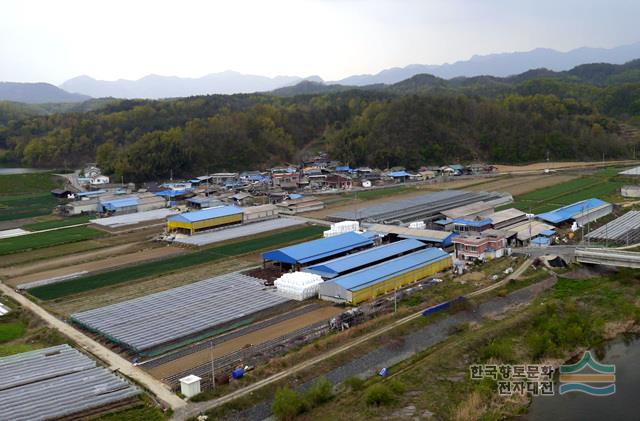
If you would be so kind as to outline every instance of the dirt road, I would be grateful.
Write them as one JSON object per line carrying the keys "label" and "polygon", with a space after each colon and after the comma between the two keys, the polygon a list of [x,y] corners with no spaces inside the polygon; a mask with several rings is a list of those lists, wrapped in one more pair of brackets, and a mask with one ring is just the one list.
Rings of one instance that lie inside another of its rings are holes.
{"label": "dirt road", "polygon": [[157,398],[169,407],[175,410],[179,409],[185,406],[186,402],[173,393],[161,383],[145,372],[120,356],[92,339],[89,338],[68,324],[58,319],[36,304],[4,284],[0,283],[0,291],[14,300],[27,309],[34,313],[50,326],[55,329],[74,342],[80,347],[108,365],[111,370],[117,371],[135,380],[151,391]]}
{"label": "dirt road", "polygon": [[82,272],[92,273],[98,271],[114,268],[120,268],[129,265],[145,261],[153,260],[175,255],[186,252],[185,250],[177,247],[165,246],[164,247],[154,248],[137,251],[131,249],[129,253],[110,257],[107,253],[104,259],[96,260],[96,256],[90,261],[81,264],[70,262],[68,266],[28,274],[10,278],[5,281],[6,284],[15,287],[20,284],[59,277],[67,276],[71,274]]}
{"label": "dirt road", "polygon": [[[332,350],[305,361],[280,372],[264,379],[259,380],[245,387],[213,400],[204,402],[194,403],[189,403],[187,406],[175,411],[171,420],[176,421],[181,421],[198,415],[208,410],[225,404],[239,398],[246,396],[263,387],[306,369],[325,360],[347,351],[364,343],[372,339],[380,336],[398,327],[423,316],[422,309],[421,311],[397,320],[374,331],[366,333],[352,341]],[[531,263],[528,258],[523,264],[504,280],[498,283],[500,287],[509,280],[514,279],[521,275]],[[487,287],[474,292],[472,296],[477,296],[497,288],[496,283]]]}
{"label": "dirt road", "polygon": [[[236,338],[231,339],[218,345],[213,348],[213,355],[215,359],[224,356],[241,349],[247,345],[257,345],[287,334],[302,328],[331,318],[345,310],[338,307],[330,306],[325,306],[320,308],[290,319],[266,327]],[[165,378],[173,374],[179,373],[207,362],[211,360],[211,352],[208,348],[204,350],[187,355],[162,365],[151,368],[147,371],[158,379]]]}
{"label": "dirt road", "polygon": [[594,168],[608,166],[627,166],[638,165],[640,162],[632,160],[622,160],[620,161],[605,161],[583,162],[544,162],[525,165],[496,165],[497,169],[500,173],[515,173],[536,172],[540,172],[546,169],[559,170],[563,170],[587,168]]}

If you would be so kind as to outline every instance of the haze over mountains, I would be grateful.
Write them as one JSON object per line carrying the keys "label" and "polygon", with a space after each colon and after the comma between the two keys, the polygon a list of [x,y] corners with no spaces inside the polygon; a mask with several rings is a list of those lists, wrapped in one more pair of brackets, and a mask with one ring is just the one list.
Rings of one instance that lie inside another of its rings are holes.
{"label": "haze over mountains", "polygon": [[[319,76],[304,77],[294,76],[279,76],[272,78],[256,75],[247,75],[232,71],[211,74],[198,78],[185,78],[170,76],[149,75],[137,80],[123,80],[109,81],[97,80],[87,76],[80,76],[66,81],[58,88],[49,84],[34,84],[0,83],[0,99],[28,103],[73,102],[85,101],[87,97],[144,98],[152,99],[212,94],[225,94],[263,92],[271,91],[308,81],[315,82],[308,85],[311,91],[315,90],[313,86],[324,82]],[[634,44],[616,47],[610,49],[584,47],[565,52],[560,52],[552,49],[540,48],[525,52],[506,53],[483,55],[475,55],[471,59],[443,65],[424,65],[418,64],[387,69],[375,74],[354,75],[337,81],[325,82],[330,85],[362,86],[380,84],[393,84],[410,78],[419,74],[428,74],[447,79],[463,76],[470,77],[482,75],[502,77],[523,73],[531,69],[544,68],[555,71],[568,70],[581,64],[592,63],[604,63],[621,64],[640,57],[640,42]]]}

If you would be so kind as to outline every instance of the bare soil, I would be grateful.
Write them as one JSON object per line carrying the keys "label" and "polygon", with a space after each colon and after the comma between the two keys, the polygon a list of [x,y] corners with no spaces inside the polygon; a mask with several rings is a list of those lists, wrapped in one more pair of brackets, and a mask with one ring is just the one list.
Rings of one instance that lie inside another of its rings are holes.
{"label": "bare soil", "polygon": [[[111,248],[94,253],[90,260],[83,263],[74,262],[71,255],[58,261],[67,259],[66,266],[37,272],[10,278],[4,283],[14,287],[20,284],[41,280],[70,275],[74,273],[83,272],[91,273],[110,269],[123,267],[145,261],[154,260],[186,252],[180,248],[169,246],[159,247],[144,249],[139,249],[140,243],[129,246],[115,246],[121,250],[121,254],[113,254],[115,248]],[[111,253],[104,253],[109,251],[113,252]]]}
{"label": "bare soil", "polygon": [[[310,325],[329,319],[345,310],[338,307],[332,306],[325,306],[320,308],[261,329],[236,338],[231,339],[218,345],[213,348],[214,359],[239,350],[249,345],[257,345],[287,334]],[[207,362],[211,359],[211,349],[206,349],[182,357],[162,365],[151,368],[148,371],[151,375],[159,379],[165,378],[173,374],[179,373]]]}

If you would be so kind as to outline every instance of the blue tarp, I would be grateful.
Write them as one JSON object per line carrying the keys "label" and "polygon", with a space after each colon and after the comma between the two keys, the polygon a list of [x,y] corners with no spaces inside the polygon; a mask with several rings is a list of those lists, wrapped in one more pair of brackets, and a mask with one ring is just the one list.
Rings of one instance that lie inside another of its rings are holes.
{"label": "blue tarp", "polygon": [[592,198],[559,208],[555,210],[537,215],[537,218],[550,223],[555,224],[563,223],[572,219],[583,212],[587,212],[593,209],[609,203],[596,198]]}
{"label": "blue tarp", "polygon": [[454,224],[464,225],[474,227],[481,227],[492,224],[492,220],[490,219],[476,220],[469,220],[457,218],[452,219],[452,220]]}
{"label": "blue tarp", "polygon": [[548,229],[541,232],[541,235],[547,237],[548,237],[552,236],[556,234],[556,231],[552,229]]}
{"label": "blue tarp", "polygon": [[336,172],[350,172],[353,170],[349,167],[351,166],[337,166],[336,168]]}
{"label": "blue tarp", "polygon": [[372,246],[373,240],[365,236],[352,232],[333,237],[325,238],[311,241],[263,253],[262,259],[267,260],[290,264],[303,264],[330,258],[336,255],[358,248]]}
{"label": "blue tarp", "polygon": [[301,194],[297,194],[293,193],[288,195],[289,199],[296,200],[294,199],[299,199],[305,197]]}
{"label": "blue tarp", "polygon": [[550,243],[550,239],[546,237],[540,236],[535,238],[530,242],[534,245],[543,246],[548,246]]}
{"label": "blue tarp", "polygon": [[171,216],[166,219],[169,221],[173,221],[189,223],[221,217],[243,213],[241,209],[234,206],[221,206],[219,207],[210,208],[192,212],[189,212]]}
{"label": "blue tarp", "polygon": [[367,265],[375,264],[399,254],[417,250],[425,247],[427,245],[417,240],[408,239],[381,246],[372,248],[305,268],[304,271],[318,274],[325,278],[333,278],[346,272],[361,268]]}
{"label": "blue tarp", "polygon": [[435,263],[444,259],[450,258],[449,254],[438,248],[430,248],[419,251],[403,256],[339,277],[327,282],[334,282],[346,290],[356,291],[416,269]]}

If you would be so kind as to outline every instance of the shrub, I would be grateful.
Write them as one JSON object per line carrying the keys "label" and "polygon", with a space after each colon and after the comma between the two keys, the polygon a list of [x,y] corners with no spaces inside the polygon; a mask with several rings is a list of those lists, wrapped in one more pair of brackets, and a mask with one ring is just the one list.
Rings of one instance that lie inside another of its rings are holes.
{"label": "shrub", "polygon": [[365,393],[365,398],[367,405],[374,406],[389,405],[393,400],[393,396],[392,392],[388,386],[382,383],[377,383],[369,387],[368,387]]}
{"label": "shrub", "polygon": [[331,383],[324,377],[319,377],[314,383],[310,389],[306,392],[304,397],[310,406],[315,407],[327,402],[333,398],[333,387]]}
{"label": "shrub", "polygon": [[406,388],[405,384],[400,381],[401,380],[395,379],[393,379],[389,381],[389,386],[392,391],[397,395],[403,394],[405,392]]}
{"label": "shrub", "polygon": [[297,416],[303,413],[307,408],[306,402],[304,400],[300,395],[288,387],[286,385],[285,387],[278,389],[275,395],[274,401],[272,405],[272,411],[278,420],[287,421],[292,420]]}
{"label": "shrub", "polygon": [[352,391],[359,391],[363,389],[365,381],[362,379],[358,377],[353,376],[345,380],[345,385],[349,387]]}

